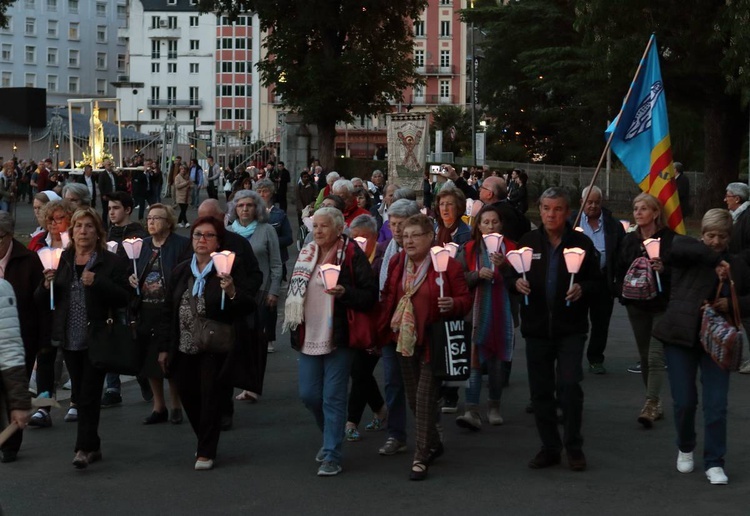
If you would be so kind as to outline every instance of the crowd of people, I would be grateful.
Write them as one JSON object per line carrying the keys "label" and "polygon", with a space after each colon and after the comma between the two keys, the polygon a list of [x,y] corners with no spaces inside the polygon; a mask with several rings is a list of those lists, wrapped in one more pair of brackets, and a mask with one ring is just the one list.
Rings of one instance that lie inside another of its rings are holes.
{"label": "crowd of people", "polygon": [[[701,311],[705,301],[720,313],[750,314],[750,214],[750,187],[738,182],[727,186],[726,209],[710,209],[702,218],[700,239],[676,235],[666,224],[663,207],[656,198],[643,192],[632,200],[633,225],[625,224],[604,207],[602,191],[594,186],[581,192],[581,213],[573,212],[568,190],[556,186],[539,193],[539,226],[529,222],[528,175],[516,169],[504,177],[486,170],[459,174],[448,164],[426,177],[420,204],[415,191],[387,181],[384,173],[375,170],[369,179],[346,179],[315,164],[303,170],[295,187],[299,253],[294,264],[287,264],[294,238],[286,206],[290,175],[282,163],[224,173],[210,158],[207,169],[177,159],[167,179],[179,217],[172,204],[150,195],[130,193],[118,185],[119,172],[109,163],[95,181],[89,173],[57,190],[46,187],[29,196],[39,225],[27,246],[16,238],[12,211],[0,211],[0,274],[13,290],[0,280],[0,320],[10,336],[0,344],[0,369],[6,384],[4,415],[19,427],[51,427],[50,406],[40,406],[30,415],[29,379],[33,379],[39,399],[55,398],[63,360],[71,379],[71,401],[64,419],[78,424],[73,465],[80,470],[103,458],[98,429],[101,409],[122,403],[119,374],[94,365],[102,326],[121,320],[132,326],[134,348],[142,349],[141,395],[154,403],[143,424],[182,423],[184,412],[196,437],[195,470],[214,468],[221,432],[232,427],[233,401],[256,403],[262,398],[267,355],[276,349],[279,304],[283,301],[281,325],[298,354],[298,395],[321,431],[321,446],[315,457],[319,476],[335,476],[343,470],[343,443],[360,441],[365,408],[373,413],[363,430],[386,432],[379,454],[389,456],[407,451],[409,432],[415,444],[408,478],[423,481],[444,452],[441,414],[455,414],[455,425],[476,433],[484,424],[503,425],[502,396],[512,368],[517,330],[524,337],[530,402],[542,447],[527,465],[536,470],[565,462],[573,472],[588,468],[583,448],[584,354],[591,374],[604,375],[609,322],[617,299],[625,306],[640,360],[646,400],[635,419],[647,429],[665,417],[664,382],[671,386],[677,442],[676,469],[684,474],[693,470],[696,443],[697,371],[701,371],[704,435],[703,467],[711,484],[727,484],[725,469],[729,372],[712,360],[699,341]],[[435,370],[436,323],[459,318],[469,323],[469,372],[462,388],[444,384]],[[24,433],[19,430],[2,447],[2,463],[16,460]],[[440,271],[431,258],[431,249],[453,245],[459,250]],[[510,264],[508,253],[531,247],[532,260],[522,272]],[[35,250],[62,249],[58,267],[44,269]],[[582,263],[571,278],[563,249],[582,249]],[[122,243],[129,238],[142,238],[140,254],[129,265]],[[225,250],[235,254],[230,268],[219,270],[211,255]],[[643,242],[659,238],[659,253],[649,255]],[[485,236],[504,235],[498,248],[489,248]],[[373,372],[382,358],[383,391]],[[489,385],[485,411],[481,400],[484,375]],[[195,220],[187,223],[188,204],[198,210]],[[407,428],[406,407],[414,414],[414,428]],[[227,210],[217,198],[221,188],[226,194]],[[481,208],[467,210],[468,199]],[[209,197],[200,203],[201,187]]]}

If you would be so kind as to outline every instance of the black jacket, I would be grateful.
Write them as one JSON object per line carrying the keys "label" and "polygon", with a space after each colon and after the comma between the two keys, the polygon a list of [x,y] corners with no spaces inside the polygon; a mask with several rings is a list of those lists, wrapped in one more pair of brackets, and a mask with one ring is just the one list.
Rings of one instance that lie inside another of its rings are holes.
{"label": "black jacket", "polygon": [[[586,334],[588,330],[588,300],[597,288],[601,288],[600,273],[597,253],[590,239],[582,233],[573,230],[568,224],[560,244],[560,252],[554,301],[550,307],[547,300],[547,272],[549,259],[548,238],[543,227],[528,233],[519,241],[518,248],[531,247],[534,252],[530,271],[525,275],[531,287],[528,306],[521,299],[521,330],[524,337],[554,339],[576,334]],[[570,278],[562,253],[563,248],[581,247],[586,253],[584,261],[578,274],[575,275],[575,282],[581,286],[583,293],[582,298],[566,307],[565,297],[569,287]],[[511,268],[507,268],[505,274],[506,284],[511,292],[516,293],[515,284],[520,275]]]}
{"label": "black jacket", "polygon": [[702,316],[701,307],[705,301],[713,301],[718,285],[718,278],[714,269],[722,259],[730,263],[731,273],[738,298],[741,317],[750,314],[750,268],[740,257],[732,257],[715,252],[701,242],[690,237],[678,236],[674,239],[669,260],[673,278],[671,294],[666,312],[654,328],[653,336],[666,344],[694,347],[700,346],[699,335]]}
{"label": "black jacket", "polygon": [[[625,231],[621,223],[613,217],[611,212],[607,208],[602,208],[606,256],[605,260],[606,264],[606,276],[607,284],[613,296],[618,296],[620,291],[615,280],[615,271],[616,263],[621,244],[626,235]],[[569,220],[572,224],[578,215],[577,211],[573,212]],[[582,213],[582,217],[587,216]]]}
{"label": "black jacket", "polygon": [[530,223],[524,215],[518,211],[506,200],[502,200],[491,204],[500,211],[502,222],[502,233],[510,239],[516,242],[520,241],[521,237],[525,234],[530,231],[531,227]]}
{"label": "black jacket", "polygon": [[740,214],[737,220],[733,224],[729,246],[729,250],[730,254],[739,254],[750,265],[750,208],[749,208]]}
{"label": "black jacket", "polygon": [[[93,193],[90,206],[93,208],[96,208],[96,202],[98,194],[98,185],[97,178],[92,175],[91,177],[92,183]],[[84,174],[73,176],[75,182],[81,184],[86,185],[85,176]]]}
{"label": "black jacket", "polygon": [[633,261],[640,256],[647,256],[640,234],[637,230],[626,234],[622,241],[615,266],[615,272],[616,292],[622,304],[635,304],[640,308],[661,313],[666,309],[670,294],[671,280],[671,270],[669,266],[669,256],[675,234],[670,228],[662,228],[654,234],[651,238],[660,238],[660,257],[664,263],[665,270],[660,273],[660,279],[662,287],[662,292],[657,294],[656,298],[650,300],[642,301],[623,299],[621,295],[623,280]]}

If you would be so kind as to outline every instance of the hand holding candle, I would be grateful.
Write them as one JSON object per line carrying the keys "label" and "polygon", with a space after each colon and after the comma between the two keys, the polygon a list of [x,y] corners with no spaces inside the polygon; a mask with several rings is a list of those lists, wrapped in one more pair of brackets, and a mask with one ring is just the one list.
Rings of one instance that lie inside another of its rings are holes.
{"label": "hand holding candle", "polygon": [[358,245],[362,251],[366,253],[367,243],[367,238],[363,237],[359,236],[361,237],[356,237],[353,239]]}
{"label": "hand holding candle", "polygon": [[[530,270],[533,252],[532,248],[524,247],[520,249],[506,252],[506,258],[511,265],[513,266],[517,273],[522,274],[522,278],[526,283],[526,273]],[[525,303],[528,307],[528,292],[524,293]]]}
{"label": "hand holding candle", "polygon": [[[43,266],[43,271],[55,271],[59,268],[59,263],[63,250],[59,248],[46,247],[39,250],[38,255]],[[49,279],[50,297],[50,310],[55,310],[54,299],[54,275],[53,273]]]}
{"label": "hand holding candle", "polygon": [[[487,249],[488,255],[500,253],[503,240],[503,235],[496,233],[491,233],[483,235],[483,240]],[[491,269],[494,273],[495,269],[495,264],[491,262]]]}
{"label": "hand holding candle", "polygon": [[[129,259],[133,261],[133,266],[134,274],[138,275],[137,268],[137,260],[140,255],[143,243],[143,240],[140,238],[130,238],[122,241],[122,245]],[[140,290],[138,286],[136,286],[137,295],[140,295]]]}
{"label": "hand holding candle", "polygon": [[[440,289],[440,298],[444,298],[444,283],[443,274],[447,269],[449,260],[451,257],[451,250],[447,244],[446,247],[435,246],[430,249],[430,255],[434,270],[439,273],[436,282]],[[445,309],[441,307],[441,311],[445,311]]]}
{"label": "hand holding candle", "polygon": [[325,290],[329,291],[333,289],[337,286],[338,280],[340,274],[341,268],[339,265],[328,264],[324,264],[319,267],[320,275],[324,285]]}
{"label": "hand holding candle", "polygon": [[109,252],[116,253],[118,248],[118,243],[115,241],[108,241],[106,244],[107,249]]}
{"label": "hand holding candle", "polygon": [[563,250],[563,254],[567,269],[571,275],[569,289],[567,295],[568,299],[566,302],[566,306],[570,306],[571,300],[576,301],[580,296],[580,292],[573,293],[574,277],[579,271],[586,254],[584,250],[575,246],[574,248],[566,248]]}
{"label": "hand holding candle", "polygon": [[234,286],[229,275],[231,272],[234,262],[236,256],[234,252],[224,250],[226,251],[214,252],[210,255],[215,269],[218,275],[224,276],[229,278],[229,282],[222,278],[222,292],[221,309],[223,310],[225,306],[226,291],[224,287]]}
{"label": "hand holding candle", "polygon": [[[643,241],[643,244],[650,260],[660,260],[660,238],[650,238]],[[659,272],[655,270],[655,274],[657,281],[658,292],[662,293],[662,289]]]}

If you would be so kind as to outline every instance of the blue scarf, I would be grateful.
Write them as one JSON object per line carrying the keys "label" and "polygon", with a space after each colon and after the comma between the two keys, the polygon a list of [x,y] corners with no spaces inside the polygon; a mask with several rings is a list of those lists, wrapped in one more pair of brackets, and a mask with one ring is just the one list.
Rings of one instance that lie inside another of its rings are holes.
{"label": "blue scarf", "polygon": [[231,226],[231,230],[235,233],[245,238],[246,239],[250,239],[255,231],[258,225],[258,221],[255,220],[246,226],[244,226],[240,223],[239,218],[233,222]]}
{"label": "blue scarf", "polygon": [[191,263],[191,270],[195,279],[192,291],[192,295],[198,297],[203,295],[206,283],[206,278],[211,271],[213,271],[213,261],[211,260],[205,267],[201,273],[198,269],[197,258],[194,253]]}

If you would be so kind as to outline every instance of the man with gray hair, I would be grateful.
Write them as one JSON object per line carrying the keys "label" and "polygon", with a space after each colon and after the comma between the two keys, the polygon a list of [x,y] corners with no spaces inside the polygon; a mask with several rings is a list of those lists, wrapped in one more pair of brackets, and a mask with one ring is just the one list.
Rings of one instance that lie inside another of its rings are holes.
{"label": "man with gray hair", "polygon": [[91,202],[92,200],[90,192],[86,185],[78,183],[67,183],[62,190],[62,197],[77,209],[91,206]]}
{"label": "man with gray hair", "polygon": [[[607,343],[609,326],[617,291],[614,274],[614,267],[621,243],[626,233],[621,223],[613,217],[610,211],[602,206],[603,197],[601,189],[594,185],[589,191],[589,187],[584,188],[581,196],[582,212],[579,225],[585,235],[591,239],[598,253],[601,272],[599,289],[594,292],[589,303],[589,317],[591,325],[590,337],[586,353],[591,373],[600,375],[607,373],[604,364],[604,353]],[[571,223],[576,220],[577,212],[571,215]]]}
{"label": "man with gray hair", "polygon": [[385,183],[385,178],[383,172],[379,170],[374,170],[371,176],[371,180],[368,183],[368,188],[373,198],[375,204],[382,202],[383,197],[384,193]]}
{"label": "man with gray hair", "polygon": [[91,165],[85,165],[83,174],[75,176],[75,181],[85,186],[88,190],[91,198],[90,205],[92,208],[96,208],[97,188],[97,183],[94,179],[92,175],[93,171]]}
{"label": "man with gray hair", "polygon": [[338,179],[333,185],[332,190],[332,194],[340,197],[343,199],[345,206],[343,212],[346,228],[357,217],[361,215],[369,215],[369,212],[365,209],[358,206],[356,197],[354,195],[354,190],[355,188],[351,180],[346,179]]}

